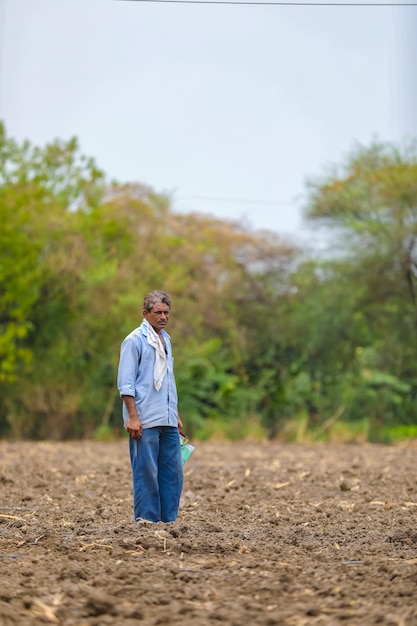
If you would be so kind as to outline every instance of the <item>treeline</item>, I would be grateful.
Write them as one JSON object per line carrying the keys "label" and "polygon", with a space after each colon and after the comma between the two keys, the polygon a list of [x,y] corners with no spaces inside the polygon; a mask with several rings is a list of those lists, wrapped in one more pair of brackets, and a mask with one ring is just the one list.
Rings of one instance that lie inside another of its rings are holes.
{"label": "treeline", "polygon": [[380,441],[417,434],[417,250],[417,155],[414,145],[402,148],[377,144],[355,150],[341,169],[311,183],[306,216],[313,224],[325,225],[327,248],[320,256],[279,238],[274,232],[247,231],[238,224],[196,214],[182,215],[172,212],[169,199],[142,185],[110,183],[92,160],[81,155],[75,139],[39,147],[14,141],[0,125],[0,437],[61,439],[121,434],[121,402],[115,385],[120,342],[140,322],[143,294],[156,287],[168,291],[174,301],[169,329],[173,340],[181,413],[187,432],[203,438],[220,432],[232,438],[256,436],[318,439],[361,436]]}

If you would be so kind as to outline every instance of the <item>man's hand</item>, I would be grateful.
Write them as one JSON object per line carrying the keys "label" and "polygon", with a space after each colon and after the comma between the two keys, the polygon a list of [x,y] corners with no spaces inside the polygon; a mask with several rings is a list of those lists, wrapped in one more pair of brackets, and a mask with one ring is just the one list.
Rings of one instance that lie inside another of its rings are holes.
{"label": "man's hand", "polygon": [[126,429],[129,435],[132,439],[138,439],[141,437],[142,433],[142,425],[138,417],[130,417],[128,421]]}
{"label": "man's hand", "polygon": [[122,398],[128,411],[129,417],[126,427],[127,432],[132,439],[139,439],[142,434],[142,427],[136,406],[134,397],[124,395]]}
{"label": "man's hand", "polygon": [[183,424],[179,414],[178,415],[178,427],[179,431],[183,431]]}

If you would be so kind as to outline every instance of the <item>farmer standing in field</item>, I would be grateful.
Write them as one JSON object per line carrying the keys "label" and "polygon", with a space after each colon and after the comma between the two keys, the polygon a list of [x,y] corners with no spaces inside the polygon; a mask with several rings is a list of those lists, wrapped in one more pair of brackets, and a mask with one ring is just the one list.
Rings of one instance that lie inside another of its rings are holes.
{"label": "farmer standing in field", "polygon": [[173,368],[173,358],[170,338],[165,328],[169,318],[171,303],[169,295],[162,291],[154,290],[145,296],[143,304],[143,322],[124,339],[121,346],[118,373],[118,387],[123,403],[123,417],[124,425],[129,435],[129,444],[133,483],[134,516],[135,522],[172,522],[177,518],[183,484],[183,469],[179,433],[182,428],[182,423],[178,413],[178,400]]}

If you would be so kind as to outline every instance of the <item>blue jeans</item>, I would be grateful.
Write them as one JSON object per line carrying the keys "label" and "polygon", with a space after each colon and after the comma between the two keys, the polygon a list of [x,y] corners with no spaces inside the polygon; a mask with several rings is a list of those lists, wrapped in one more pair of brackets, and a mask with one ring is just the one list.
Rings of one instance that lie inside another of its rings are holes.
{"label": "blue jeans", "polygon": [[134,517],[136,521],[141,518],[153,522],[171,522],[176,520],[178,513],[183,483],[183,469],[178,428],[164,426],[143,429],[141,438],[136,440],[129,438],[130,457],[132,470],[133,484]]}

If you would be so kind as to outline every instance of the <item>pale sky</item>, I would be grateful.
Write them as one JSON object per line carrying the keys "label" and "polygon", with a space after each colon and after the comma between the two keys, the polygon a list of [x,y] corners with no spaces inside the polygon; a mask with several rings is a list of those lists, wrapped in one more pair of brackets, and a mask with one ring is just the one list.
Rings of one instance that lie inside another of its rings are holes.
{"label": "pale sky", "polygon": [[357,142],[368,146],[373,137],[397,143],[417,134],[417,7],[268,6],[176,4],[110,0],[0,0],[0,114],[9,135],[42,145],[56,138],[67,139],[76,134],[84,154],[93,157],[108,176],[122,182],[140,182],[171,196],[174,210],[210,213],[224,219],[242,220],[253,229],[267,228],[284,235],[296,235],[303,230],[302,217],[307,178],[320,176],[330,163],[341,163]]}

